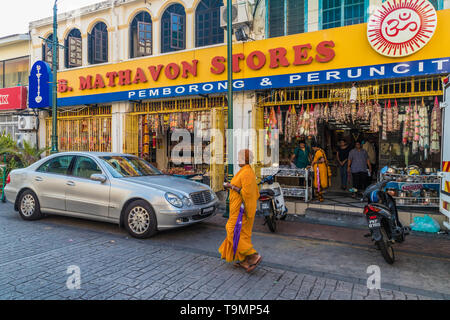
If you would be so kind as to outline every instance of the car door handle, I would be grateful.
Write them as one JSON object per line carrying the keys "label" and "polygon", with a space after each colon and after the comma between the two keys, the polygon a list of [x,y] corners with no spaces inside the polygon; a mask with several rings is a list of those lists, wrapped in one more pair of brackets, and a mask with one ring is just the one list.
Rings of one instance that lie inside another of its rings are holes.
{"label": "car door handle", "polygon": [[43,178],[40,177],[36,177],[35,180],[36,181],[40,182],[43,181]]}
{"label": "car door handle", "polygon": [[72,181],[68,181],[66,184],[69,186],[75,186],[75,183]]}

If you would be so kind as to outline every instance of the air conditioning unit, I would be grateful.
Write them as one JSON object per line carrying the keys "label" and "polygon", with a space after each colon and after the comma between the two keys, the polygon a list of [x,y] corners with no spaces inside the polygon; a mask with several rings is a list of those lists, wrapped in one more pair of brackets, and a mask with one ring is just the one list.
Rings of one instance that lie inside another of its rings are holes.
{"label": "air conditioning unit", "polygon": [[19,116],[18,121],[18,127],[19,131],[29,131],[36,130],[37,124],[36,117],[34,116]]}
{"label": "air conditioning unit", "polygon": [[[253,20],[253,18],[247,2],[240,2],[240,3],[232,5],[232,23],[233,27],[245,24],[250,24]],[[220,9],[220,18],[221,28],[227,28],[227,6],[222,6]]]}
{"label": "air conditioning unit", "polygon": [[16,135],[17,139],[17,146],[20,148],[24,148],[24,141],[26,141],[31,147],[35,147],[36,143],[36,133],[32,132],[21,132]]}

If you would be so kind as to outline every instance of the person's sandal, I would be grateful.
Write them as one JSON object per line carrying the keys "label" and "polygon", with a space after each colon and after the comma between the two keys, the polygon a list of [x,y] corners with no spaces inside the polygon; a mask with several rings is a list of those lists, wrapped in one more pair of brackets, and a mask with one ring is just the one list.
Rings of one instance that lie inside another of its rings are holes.
{"label": "person's sandal", "polygon": [[247,269],[246,271],[248,272],[252,272],[260,263],[262,260],[262,256],[259,256],[258,260],[253,264],[250,264],[250,265]]}

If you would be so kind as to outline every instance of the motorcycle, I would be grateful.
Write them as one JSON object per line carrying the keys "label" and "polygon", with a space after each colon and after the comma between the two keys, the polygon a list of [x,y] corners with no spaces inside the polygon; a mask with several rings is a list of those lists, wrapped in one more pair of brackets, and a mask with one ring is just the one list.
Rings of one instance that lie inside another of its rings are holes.
{"label": "motorcycle", "polygon": [[380,251],[383,257],[387,263],[392,264],[395,262],[395,255],[393,247],[393,244],[404,242],[406,237],[411,230],[407,227],[403,227],[398,217],[398,213],[396,203],[392,196],[383,191],[388,181],[382,181],[368,187],[365,191],[361,200],[362,201],[367,200],[368,202],[364,209],[364,214],[365,214],[370,232],[366,237],[371,237]]}
{"label": "motorcycle", "polygon": [[259,208],[255,214],[264,216],[264,225],[268,225],[269,230],[272,232],[276,232],[277,220],[285,220],[287,215],[288,210],[285,204],[283,193],[280,184],[274,181],[275,174],[264,178],[258,185],[262,185],[260,192],[259,204]]}

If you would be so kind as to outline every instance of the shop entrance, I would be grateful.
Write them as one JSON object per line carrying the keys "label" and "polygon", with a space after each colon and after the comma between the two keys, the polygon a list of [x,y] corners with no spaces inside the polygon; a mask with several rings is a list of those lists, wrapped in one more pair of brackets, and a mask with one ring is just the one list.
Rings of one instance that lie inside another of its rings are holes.
{"label": "shop entrance", "polygon": [[[325,151],[331,171],[331,187],[326,190],[325,197],[336,205],[347,204],[351,206],[360,206],[347,190],[354,186],[350,178],[345,191],[340,189],[341,185],[339,167],[336,154],[338,147],[339,139],[343,138],[349,147],[353,148],[356,141],[367,142],[362,148],[371,150],[374,170],[370,181],[382,179],[390,181],[386,189],[402,207],[415,207],[418,211],[425,206],[429,209],[438,207],[439,178],[435,175],[440,166],[440,116],[439,103],[442,96],[442,83],[439,76],[429,77],[397,79],[373,82],[323,86],[316,86],[260,92],[258,96],[258,105],[264,109],[265,118],[264,125],[266,130],[280,129],[280,168],[290,169],[296,177],[302,174],[293,163],[293,155],[302,140],[309,146],[313,140]],[[284,182],[283,188],[298,188],[300,179]],[[304,193],[299,192],[298,196],[304,201]]]}

